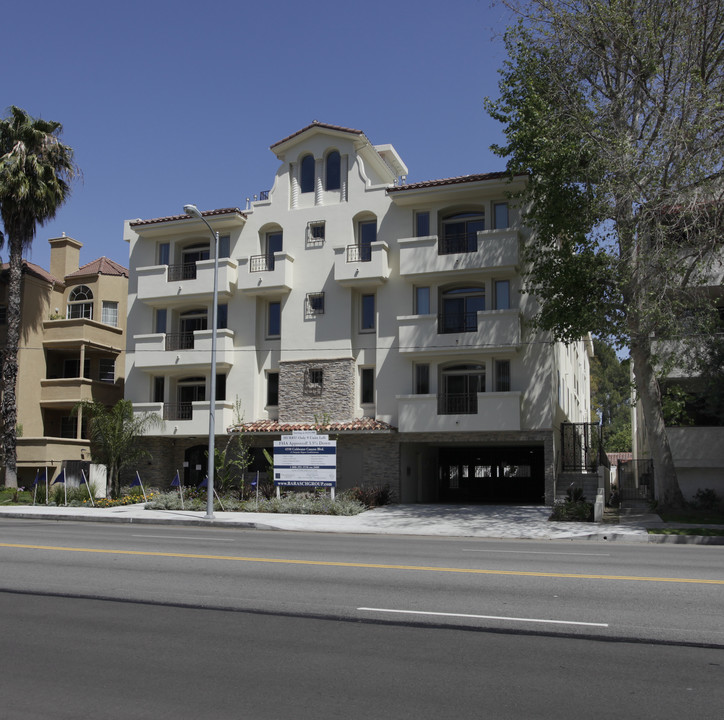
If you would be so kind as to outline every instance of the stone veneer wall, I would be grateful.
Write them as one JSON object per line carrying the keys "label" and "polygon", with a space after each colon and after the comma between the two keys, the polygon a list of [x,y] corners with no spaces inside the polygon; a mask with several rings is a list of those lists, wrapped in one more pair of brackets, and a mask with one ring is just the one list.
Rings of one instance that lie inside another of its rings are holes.
{"label": "stone veneer wall", "polygon": [[[399,437],[397,433],[381,434],[335,435],[330,433],[330,439],[337,439],[338,468],[337,475],[338,490],[342,491],[356,485],[389,485],[394,492],[396,501],[400,500],[400,458]],[[340,472],[340,457],[344,452],[362,450],[362,465],[360,475],[356,478],[345,478]]]}
{"label": "stone veneer wall", "polygon": [[[346,421],[354,418],[355,370],[355,361],[351,358],[331,360],[295,361],[281,361],[279,367],[279,421],[291,423],[300,422]],[[310,385],[308,372],[315,369],[323,370],[323,381],[320,387]]]}

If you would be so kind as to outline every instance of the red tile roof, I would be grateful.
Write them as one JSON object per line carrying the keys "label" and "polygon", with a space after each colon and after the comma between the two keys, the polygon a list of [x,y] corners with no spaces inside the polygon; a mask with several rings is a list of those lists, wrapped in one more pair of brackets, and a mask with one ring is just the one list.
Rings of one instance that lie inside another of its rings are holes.
{"label": "red tile roof", "polygon": [[[138,226],[186,219],[190,219],[192,216],[185,214],[169,216],[148,219],[144,220],[140,219],[128,223],[133,227]],[[248,216],[237,207],[224,208],[201,212],[203,217],[210,217],[231,214],[238,214],[245,218]]]}
{"label": "red tile roof", "polygon": [[92,275],[97,275],[122,276],[128,278],[129,274],[128,269],[112,260],[104,256],[81,267],[76,271],[65,276],[69,278]]}
{"label": "red tile roof", "polygon": [[[39,266],[26,260],[22,260],[23,270],[22,268],[23,273],[27,273],[52,284],[58,283],[62,285],[62,281],[56,278],[46,270]],[[9,263],[3,263],[0,267],[0,271],[4,273],[9,270]]]}
{"label": "red tile roof", "polygon": [[506,171],[494,172],[461,176],[434,180],[403,185],[399,185],[388,188],[388,192],[397,192],[432,187],[490,180],[498,179],[509,178],[510,174]]}
{"label": "red tile roof", "polygon": [[259,434],[278,434],[301,430],[315,430],[328,433],[363,432],[392,432],[397,430],[390,424],[371,418],[360,418],[342,422],[333,422],[322,425],[314,423],[284,423],[274,420],[264,420],[240,424],[229,429],[231,431],[237,430],[248,433]]}
{"label": "red tile roof", "polygon": [[358,135],[364,135],[363,131],[340,126],[323,123],[315,120],[313,123],[271,145],[270,150],[288,141],[314,127],[323,128],[338,131],[350,133]]}

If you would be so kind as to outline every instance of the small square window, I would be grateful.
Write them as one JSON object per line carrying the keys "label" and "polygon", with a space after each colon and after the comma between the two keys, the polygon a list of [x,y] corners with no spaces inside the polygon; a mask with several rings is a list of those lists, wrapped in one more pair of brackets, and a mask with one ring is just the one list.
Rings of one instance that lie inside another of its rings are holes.
{"label": "small square window", "polygon": [[170,245],[167,241],[163,243],[159,243],[158,248],[158,265],[168,265],[170,256]]}
{"label": "small square window", "polygon": [[429,394],[430,390],[430,368],[429,364],[415,364],[415,394]]}
{"label": "small square window", "polygon": [[495,392],[509,392],[511,388],[510,360],[495,360]]}
{"label": "small square window", "polygon": [[323,385],[323,369],[319,368],[310,368],[305,371],[303,394],[309,396],[321,396]]}
{"label": "small square window", "polygon": [[0,305],[0,325],[3,325],[7,323],[7,307],[4,305]]}
{"label": "small square window", "polygon": [[323,369],[309,369],[309,383],[313,385],[321,385],[323,381]]}
{"label": "small square window", "polygon": [[100,382],[115,383],[115,360],[111,358],[99,358],[99,378]]}
{"label": "small square window", "polygon": [[495,305],[496,309],[510,309],[510,281],[506,280],[495,281]]}
{"label": "small square window", "polygon": [[230,257],[230,235],[223,235],[219,237],[219,246],[218,255],[219,259],[224,259]]}
{"label": "small square window", "polygon": [[307,248],[320,247],[324,245],[326,232],[325,231],[325,221],[312,221],[307,224],[306,242]]}
{"label": "small square window", "polygon": [[118,302],[114,301],[102,301],[102,323],[116,327],[118,326]]}
{"label": "small square window", "polygon": [[306,312],[308,316],[314,316],[324,314],[325,306],[325,292],[319,292],[317,293],[308,293],[306,297]]}
{"label": "small square window", "polygon": [[164,403],[165,387],[165,378],[162,376],[157,376],[153,378],[153,402],[158,403]]}

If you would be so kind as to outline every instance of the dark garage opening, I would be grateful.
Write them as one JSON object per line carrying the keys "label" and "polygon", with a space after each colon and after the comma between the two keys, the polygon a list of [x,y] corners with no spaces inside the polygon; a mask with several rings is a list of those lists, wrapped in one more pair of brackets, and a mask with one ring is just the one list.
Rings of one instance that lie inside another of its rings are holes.
{"label": "dark garage opening", "polygon": [[441,502],[504,504],[543,504],[545,495],[544,450],[542,446],[499,446],[495,447],[455,447],[439,449],[439,498]]}

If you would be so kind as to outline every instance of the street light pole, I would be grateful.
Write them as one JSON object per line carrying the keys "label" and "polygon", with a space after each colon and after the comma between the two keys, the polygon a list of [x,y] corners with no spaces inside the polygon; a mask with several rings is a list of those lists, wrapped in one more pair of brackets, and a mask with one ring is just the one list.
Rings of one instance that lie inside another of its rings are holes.
{"label": "street light pole", "polygon": [[216,365],[217,327],[218,297],[218,274],[219,234],[213,230],[196,206],[191,204],[183,206],[186,214],[201,220],[207,227],[213,239],[214,249],[213,298],[211,317],[212,331],[210,369],[211,373],[210,378],[208,459],[207,472],[207,508],[206,519],[213,519],[215,444]]}

